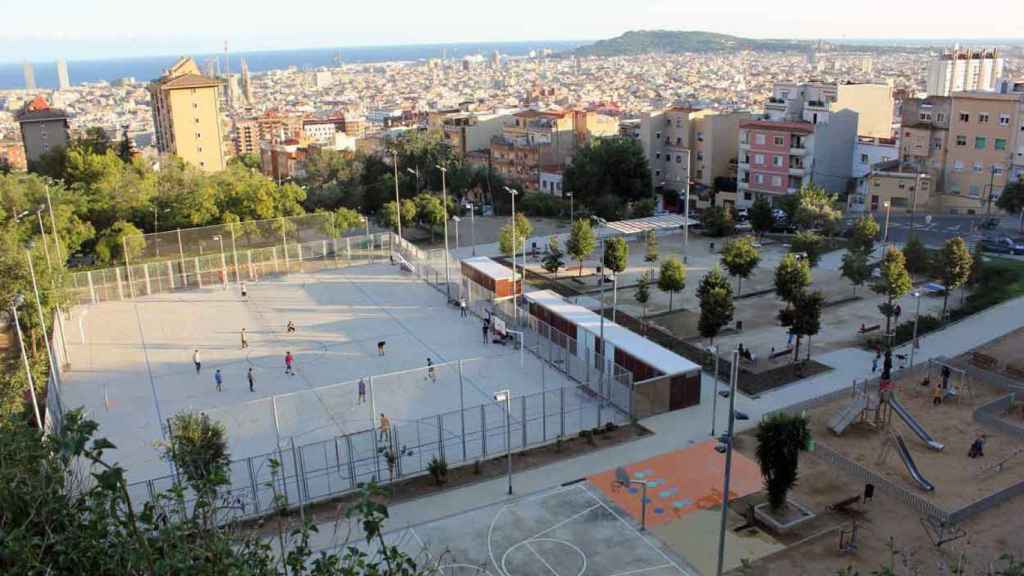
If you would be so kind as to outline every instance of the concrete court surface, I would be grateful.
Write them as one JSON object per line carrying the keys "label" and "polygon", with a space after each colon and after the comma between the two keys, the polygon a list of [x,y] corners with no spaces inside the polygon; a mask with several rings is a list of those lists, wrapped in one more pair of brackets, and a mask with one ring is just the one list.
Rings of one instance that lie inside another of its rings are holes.
{"label": "concrete court surface", "polygon": [[[371,387],[376,412],[387,414],[395,427],[429,416],[493,402],[494,391],[509,387],[514,397],[569,385],[569,381],[528,354],[522,356],[512,348],[482,341],[481,322],[472,316],[463,319],[438,291],[388,263],[264,279],[248,285],[248,298],[243,301],[237,288],[215,288],[143,297],[133,301],[107,302],[74,310],[68,339],[74,369],[67,374],[63,390],[67,407],[83,406],[101,425],[100,433],[119,447],[110,456],[125,465],[132,482],[170,473],[155,446],[162,439],[161,422],[183,410],[205,411],[226,424],[232,458],[264,454],[276,448],[272,395],[277,397],[280,437],[284,443],[294,437],[297,445],[373,427],[370,401],[360,404],[355,386],[359,378],[408,370],[414,371],[398,376],[375,378]],[[294,354],[296,376],[284,375],[285,352]],[[438,365],[435,379],[429,379],[424,368],[428,356]],[[200,349],[202,368],[198,375],[191,362],[193,350]],[[224,379],[223,392],[216,391],[213,373],[220,368]],[[256,392],[249,392],[245,372],[254,368]],[[464,359],[461,398],[457,364],[444,364]],[[241,349],[239,329],[246,327],[249,348]],[[565,404],[588,402],[573,391]],[[377,355],[377,341],[386,341],[385,356]],[[298,328],[293,335],[284,330],[289,320]],[[76,330],[81,317],[86,344]],[[310,389],[343,383],[314,393]]]}
{"label": "concrete court surface", "polygon": [[645,533],[611,502],[603,498],[599,490],[584,482],[569,486],[551,489],[509,502],[493,504],[405,529],[389,535],[388,539],[414,558],[437,563],[444,576],[621,576],[639,574],[647,576],[681,576],[695,573],[655,538]]}

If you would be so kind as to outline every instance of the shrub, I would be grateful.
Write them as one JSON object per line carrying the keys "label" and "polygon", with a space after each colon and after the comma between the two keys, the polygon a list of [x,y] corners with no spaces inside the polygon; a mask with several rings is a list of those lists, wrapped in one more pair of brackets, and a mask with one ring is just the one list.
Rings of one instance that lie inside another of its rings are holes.
{"label": "shrub", "polygon": [[435,455],[428,464],[428,471],[438,486],[442,485],[447,481],[448,467],[446,459],[442,457],[440,459]]}

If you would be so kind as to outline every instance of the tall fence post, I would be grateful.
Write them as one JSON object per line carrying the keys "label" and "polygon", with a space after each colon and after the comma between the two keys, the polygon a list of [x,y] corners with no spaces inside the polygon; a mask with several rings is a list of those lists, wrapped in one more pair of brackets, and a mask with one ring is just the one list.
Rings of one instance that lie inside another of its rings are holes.
{"label": "tall fence post", "polygon": [[279,271],[278,264],[278,258],[277,253],[276,246],[270,248],[272,248],[272,256],[274,268],[274,272],[276,275]]}
{"label": "tall fence post", "polygon": [[288,271],[290,262],[287,247],[287,240],[284,217],[279,218],[281,225],[282,244],[284,252],[285,270]]}
{"label": "tall fence post", "polygon": [[175,286],[174,281],[174,275],[173,266],[171,260],[166,261],[167,274],[170,286],[170,290],[174,290]]}
{"label": "tall fence post", "polygon": [[124,300],[124,295],[120,271],[119,267],[114,269],[117,283],[118,296],[120,300]]}
{"label": "tall fence post", "polygon": [[559,393],[560,429],[560,436],[565,437],[565,391],[564,387],[559,389]]}
{"label": "tall fence post", "polygon": [[234,267],[236,284],[240,284],[240,280],[239,265],[236,242],[235,224],[233,221],[230,225],[232,250]]}
{"label": "tall fence post", "polygon": [[93,304],[97,303],[96,294],[92,275],[92,271],[87,271],[87,277],[90,294],[91,302]]}
{"label": "tall fence post", "polygon": [[203,286],[202,277],[202,272],[201,270],[199,257],[194,257],[194,261],[196,272],[197,283],[200,290]]}
{"label": "tall fence post", "polygon": [[527,445],[528,438],[527,433],[527,417],[526,396],[520,396],[521,404],[521,411],[522,433],[522,448],[525,449]]}
{"label": "tall fence post", "polygon": [[260,513],[259,497],[257,487],[256,478],[251,457],[247,457],[247,467],[250,480],[250,486],[256,513]]}
{"label": "tall fence post", "polygon": [[187,275],[184,256],[182,239],[180,227],[177,230],[177,237],[179,249],[179,258],[181,267],[182,281],[182,286],[187,288],[188,284]]}
{"label": "tall fence post", "polygon": [[149,264],[143,264],[144,278],[146,290],[146,295],[151,295],[152,292],[151,287],[151,283],[149,271]]}
{"label": "tall fence post", "polygon": [[463,373],[463,360],[460,359],[458,362],[460,401],[461,440],[462,447],[463,461],[467,459],[465,420],[464,392]]}
{"label": "tall fence post", "polygon": [[486,424],[485,405],[481,404],[480,406],[481,428],[481,440],[482,456],[485,457],[487,456],[487,429]]}
{"label": "tall fence post", "polygon": [[345,238],[346,244],[346,258],[350,263],[352,259],[351,252],[351,240],[350,236]]}

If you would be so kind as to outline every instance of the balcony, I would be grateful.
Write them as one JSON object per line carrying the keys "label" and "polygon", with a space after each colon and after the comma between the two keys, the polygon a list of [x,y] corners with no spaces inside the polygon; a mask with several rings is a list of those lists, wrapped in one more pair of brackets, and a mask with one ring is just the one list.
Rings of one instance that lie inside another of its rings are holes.
{"label": "balcony", "polygon": [[807,148],[802,145],[797,146],[789,148],[789,154],[792,156],[805,156],[807,153]]}
{"label": "balcony", "polygon": [[805,169],[802,167],[790,167],[788,173],[791,176],[796,176],[801,177],[805,175]]}
{"label": "balcony", "polygon": [[740,150],[749,150],[750,148],[750,143],[748,142],[740,142],[739,146]]}

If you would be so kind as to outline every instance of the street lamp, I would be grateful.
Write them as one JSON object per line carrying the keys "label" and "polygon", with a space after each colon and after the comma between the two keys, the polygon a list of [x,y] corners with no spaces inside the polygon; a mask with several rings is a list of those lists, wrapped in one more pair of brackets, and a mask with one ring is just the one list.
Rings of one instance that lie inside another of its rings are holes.
{"label": "street lamp", "polygon": [[28,383],[31,399],[38,428],[43,431],[43,424],[40,413],[31,371],[26,353],[23,337],[17,312],[17,308],[24,302],[24,297],[20,294],[16,294],[10,302],[11,314],[15,324],[17,336]]}
{"label": "street lamp", "polygon": [[916,303],[912,342],[910,354],[910,367],[912,368],[914,364],[915,351],[918,347],[918,325],[920,310],[921,291],[916,291],[911,294],[914,296]]}
{"label": "street lamp", "polygon": [[689,215],[690,173],[691,154],[689,149],[684,149],[686,156],[686,174],[684,184],[684,262],[686,262],[688,258],[688,243]]}
{"label": "street lamp", "polygon": [[883,204],[886,210],[886,215],[884,229],[883,240],[883,244],[888,243],[888,236],[889,226],[891,207],[891,202],[887,199]]}
{"label": "street lamp", "polygon": [[517,280],[516,271],[516,258],[515,254],[517,245],[517,241],[515,211],[515,198],[519,191],[504,185],[504,189],[512,196],[512,237],[511,241],[512,247],[512,260],[513,282],[512,293],[513,291],[514,315],[514,320],[518,323],[518,298],[516,294],[516,284]]}
{"label": "street lamp", "polygon": [[739,350],[733,350],[732,357],[730,384],[729,421],[728,432],[720,438],[720,443],[715,449],[720,452],[724,451],[726,456],[722,497],[722,506],[719,541],[718,558],[716,575],[721,576],[723,572],[724,552],[726,528],[729,500],[729,490],[731,471],[735,418],[736,420],[735,403],[736,389],[738,377],[739,357]]}
{"label": "street lamp", "polygon": [[505,404],[506,414],[506,437],[507,459],[508,495],[512,495],[512,464],[511,441],[511,426],[510,422],[511,414],[511,393],[509,389],[504,389],[495,393],[494,398],[496,402]]}
{"label": "street lamp", "polygon": [[713,370],[714,385],[713,402],[712,423],[711,436],[715,435],[717,408],[717,398],[719,394],[718,385],[719,352],[718,346],[710,346],[705,350],[709,353],[713,354],[714,359]]}
{"label": "street lamp", "polygon": [[444,231],[444,259],[445,269],[446,291],[446,297],[449,302],[451,301],[450,292],[450,278],[449,255],[448,226],[447,204],[446,185],[446,177],[447,169],[440,165],[434,166],[441,172],[442,178],[442,197],[443,209]]}
{"label": "street lamp", "polygon": [[457,252],[460,248],[459,233],[459,223],[461,220],[458,215],[453,215],[452,220],[455,224],[455,230],[456,248]]}
{"label": "street lamp", "polygon": [[419,186],[420,178],[420,174],[418,166],[415,169],[411,168],[407,168],[407,171],[412,174],[416,176],[416,193],[418,194],[420,190],[420,184]]}
{"label": "street lamp", "polygon": [[40,232],[42,238],[47,265],[48,270],[52,270],[52,264],[46,235],[41,214],[45,207],[46,206],[41,205],[37,208],[36,213],[38,220]]}
{"label": "street lamp", "polygon": [[471,219],[471,231],[472,251],[472,255],[476,256],[475,224],[475,204],[471,203],[467,203],[468,208],[469,207]]}
{"label": "street lamp", "polygon": [[[158,214],[161,212],[165,213],[170,212],[170,208],[166,208],[160,211],[156,206],[153,207],[154,219],[154,234],[159,233],[158,220]],[[156,256],[159,256],[159,237],[157,234],[154,238]]]}
{"label": "street lamp", "polygon": [[570,227],[574,221],[574,196],[572,192],[568,192],[564,194],[569,198],[570,202]]}
{"label": "street lamp", "polygon": [[394,161],[393,165],[394,169],[395,191],[397,233],[400,240],[402,236],[401,231],[401,202],[399,193],[398,176],[398,150],[393,148],[392,153],[394,157]]}

